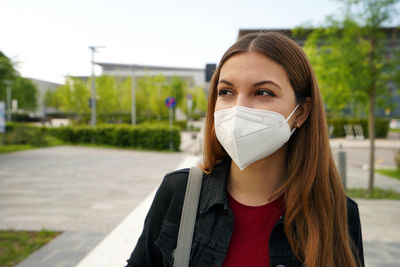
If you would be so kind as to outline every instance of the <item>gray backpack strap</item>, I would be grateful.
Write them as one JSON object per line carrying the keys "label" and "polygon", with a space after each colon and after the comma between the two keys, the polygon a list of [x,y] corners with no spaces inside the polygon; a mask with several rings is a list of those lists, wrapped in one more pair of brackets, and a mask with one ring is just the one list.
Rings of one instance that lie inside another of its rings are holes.
{"label": "gray backpack strap", "polygon": [[177,243],[177,247],[175,252],[174,263],[173,267],[185,267],[189,266],[189,261],[192,243],[198,205],[202,181],[203,173],[201,169],[197,167],[192,167],[189,174],[185,196],[180,223]]}

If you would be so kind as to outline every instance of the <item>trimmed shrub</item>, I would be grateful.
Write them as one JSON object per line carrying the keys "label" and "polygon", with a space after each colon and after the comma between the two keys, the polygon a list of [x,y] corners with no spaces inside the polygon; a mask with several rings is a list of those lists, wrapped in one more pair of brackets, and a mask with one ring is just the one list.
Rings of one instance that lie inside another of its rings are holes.
{"label": "trimmed shrub", "polygon": [[347,124],[347,120],[344,118],[334,118],[336,119],[332,119],[328,120],[328,125],[334,126],[333,127],[333,134],[332,132],[333,137],[343,137],[345,136],[344,125]]}
{"label": "trimmed shrub", "polygon": [[[93,140],[87,141],[84,143],[88,143],[92,142],[98,144],[115,145],[115,137],[114,139],[115,134],[115,130],[118,126],[111,125],[107,125],[103,124],[104,125],[99,125],[94,128],[89,126],[88,126],[92,134]],[[75,128],[79,128],[82,126],[79,126]]]}
{"label": "trimmed shrub", "polygon": [[[363,130],[363,133],[366,138],[368,138],[368,119],[341,118],[331,118],[333,119],[328,119],[328,125],[332,125],[334,127],[333,132],[333,136],[336,137],[345,137],[344,125],[346,124],[350,124],[354,126],[356,124],[360,124]],[[389,119],[385,118],[376,118],[375,121],[376,137],[379,138],[386,138],[389,130]]]}
{"label": "trimmed shrub", "polygon": [[[137,126],[155,126],[153,125],[160,126],[164,126],[169,127],[169,120],[148,120],[146,121],[141,123]],[[187,121],[185,120],[182,120],[178,121],[173,121],[173,126],[176,126],[183,130],[187,129]]]}
{"label": "trimmed shrub", "polygon": [[186,120],[183,120],[179,121],[174,121],[174,125],[180,127],[182,129],[187,129],[187,122]]}
{"label": "trimmed shrub", "polygon": [[59,143],[59,140],[53,136],[44,128],[26,124],[6,123],[6,132],[3,137],[3,143],[7,145],[22,145],[43,146],[47,146]]}
{"label": "trimmed shrub", "polygon": [[168,126],[163,124],[155,125],[157,124],[135,126],[120,124],[122,125],[99,125],[94,128],[89,126],[70,126],[55,128],[49,130],[53,135],[64,141],[76,144],[81,143],[92,143],[109,145],[123,147],[128,147],[155,150],[169,150],[170,137],[172,139],[174,151],[178,151],[180,144],[180,129],[174,126],[171,132]]}

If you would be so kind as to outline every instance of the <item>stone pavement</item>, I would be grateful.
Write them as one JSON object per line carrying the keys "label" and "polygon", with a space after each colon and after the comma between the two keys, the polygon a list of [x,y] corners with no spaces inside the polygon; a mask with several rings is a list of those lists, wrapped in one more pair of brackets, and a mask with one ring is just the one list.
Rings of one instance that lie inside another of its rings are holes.
{"label": "stone pavement", "polygon": [[165,173],[174,169],[185,157],[183,153],[152,152],[112,149],[64,146],[55,147],[16,152],[0,155],[0,229],[12,228],[16,230],[39,230],[43,228],[62,231],[78,231],[109,232],[139,203],[159,184]]}
{"label": "stone pavement", "polygon": [[399,256],[400,252],[400,200],[377,200],[355,199],[359,206],[363,237],[364,247],[364,254],[366,265],[366,267],[396,267],[400,266],[400,260]]}
{"label": "stone pavement", "polygon": [[[364,252],[366,267],[396,267],[400,266],[400,201],[396,200],[377,200],[355,199],[359,206],[362,227],[364,247]],[[349,188],[367,188],[368,184],[368,174],[369,140],[365,140],[361,141],[357,140],[351,141],[344,139],[331,139],[331,145],[334,156],[337,158],[337,153],[340,143],[347,156],[347,177],[346,186]],[[376,168],[395,168],[394,156],[400,148],[400,140],[380,140],[376,140],[375,165]],[[400,181],[377,173],[375,173],[375,186],[385,189],[389,189],[400,192]]]}
{"label": "stone pavement", "polygon": [[67,231],[34,253],[21,263],[16,265],[18,267],[59,267],[76,266],[98,243],[102,241],[107,234],[102,232],[78,231]]}
{"label": "stone pavement", "polygon": [[5,154],[0,154],[0,229],[29,230],[39,230],[43,228],[64,232],[60,236],[23,262],[20,266],[35,266],[39,267],[52,266],[74,266],[101,240],[116,226],[148,195],[157,187],[166,173],[171,171],[187,156],[182,153],[152,152],[125,150],[64,146],[60,146]]}
{"label": "stone pavement", "polygon": [[[156,190],[155,190],[145,199],[103,240],[76,266],[79,267],[106,266],[119,266],[121,267],[126,265],[126,261],[129,257],[142,231],[145,217],[155,196]],[[175,169],[180,169],[197,165],[201,158],[197,156],[189,156]]]}
{"label": "stone pavement", "polygon": [[[164,174],[178,166],[189,155],[182,153],[167,153],[143,152],[123,150],[75,147],[55,147],[0,155],[0,229],[14,229],[37,230],[43,227],[47,229],[63,231],[64,233],[22,262],[18,267],[75,266],[79,263],[78,267],[89,266],[120,266],[121,259],[116,265],[99,262],[95,265],[91,265],[90,259],[100,251],[105,255],[104,248],[109,246],[108,255],[102,256],[110,259],[117,249],[112,249],[115,242],[115,232],[133,213],[136,221],[141,221],[134,208],[145,210],[140,203],[158,186]],[[371,267],[400,266],[398,255],[400,251],[400,201],[382,200],[368,200],[358,199],[363,230],[366,266]],[[366,187],[367,171],[360,166],[350,166],[348,174],[348,186]],[[383,188],[400,188],[398,181],[378,175],[375,184]],[[380,146],[385,148],[400,147],[400,141],[393,141],[394,143],[383,142]],[[348,143],[343,146],[366,149],[366,141],[361,144]],[[191,135],[186,135],[184,145],[194,153],[198,152],[185,141],[191,140]],[[139,234],[143,223],[137,223],[135,228]],[[133,249],[134,243],[128,249]],[[106,240],[113,240],[111,244]],[[338,143],[333,143],[332,148]],[[127,214],[131,214],[124,220]]]}

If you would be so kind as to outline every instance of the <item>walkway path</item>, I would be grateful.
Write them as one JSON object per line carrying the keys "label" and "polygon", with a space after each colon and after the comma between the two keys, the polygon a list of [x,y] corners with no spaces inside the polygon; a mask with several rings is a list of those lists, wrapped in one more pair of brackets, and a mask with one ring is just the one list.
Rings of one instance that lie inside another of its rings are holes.
{"label": "walkway path", "polygon": [[40,267],[75,266],[89,251],[113,229],[145,198],[158,186],[165,173],[172,171],[187,156],[182,153],[170,153],[146,152],[127,150],[63,146],[0,154],[0,229],[29,230],[39,230],[43,228],[64,232],[56,239],[19,266]]}
{"label": "walkway path", "polygon": [[[164,153],[109,149],[63,146],[4,154],[0,155],[0,229],[11,229],[38,230],[44,227],[51,230],[64,231],[60,236],[22,262],[18,267],[56,267],[77,266],[80,261],[79,267],[93,266],[93,259],[99,259],[95,266],[122,266],[127,258],[126,254],[134,248],[134,241],[141,229],[143,219],[155,188],[159,185],[164,174],[174,169],[187,158],[195,159],[186,153]],[[358,200],[363,229],[366,262],[368,267],[381,267],[400,266],[398,255],[400,251],[400,201],[382,200]],[[348,187],[367,187],[367,172],[362,167],[350,166],[348,172]],[[399,181],[377,175],[376,185],[385,188],[399,189]],[[187,142],[192,138],[187,135],[183,145],[196,152]],[[124,244],[125,250],[111,249],[118,244]],[[186,161],[187,167],[194,164]],[[360,149],[366,148],[365,141]],[[393,144],[400,147],[400,141]],[[384,144],[391,148],[391,143]],[[354,145],[350,143],[345,148]],[[123,237],[129,236],[129,240]]]}

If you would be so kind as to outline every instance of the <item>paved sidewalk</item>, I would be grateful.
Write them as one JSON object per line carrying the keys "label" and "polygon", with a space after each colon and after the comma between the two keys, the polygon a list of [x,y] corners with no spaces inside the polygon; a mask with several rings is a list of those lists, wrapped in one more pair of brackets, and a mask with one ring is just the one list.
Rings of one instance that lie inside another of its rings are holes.
{"label": "paved sidewalk", "polygon": [[[103,240],[77,265],[77,267],[108,266],[117,266],[121,267],[127,264],[126,260],[128,259],[142,231],[145,217],[155,196],[156,190],[155,190],[145,199]],[[189,156],[175,168],[180,169],[190,167],[198,164],[200,159],[198,156]]]}
{"label": "paved sidewalk", "polygon": [[[340,144],[341,145],[345,148],[369,148],[370,143],[369,139],[361,140],[350,140],[343,138],[334,138],[329,140],[332,148],[338,148]],[[400,139],[396,140],[390,139],[376,139],[375,142],[375,147],[376,149],[383,148],[396,149],[400,149]]]}
{"label": "paved sidewalk", "polygon": [[[346,184],[347,188],[368,188],[369,175],[368,171],[361,168],[353,168],[355,167],[347,169],[347,174],[348,180],[347,178]],[[374,186],[384,189],[400,192],[400,180],[395,179],[390,177],[375,173]]]}
{"label": "paved sidewalk", "polygon": [[400,266],[400,260],[399,256],[400,250],[400,200],[378,200],[356,199],[359,206],[362,227],[364,246],[364,251],[366,267],[396,267]]}
{"label": "paved sidewalk", "polygon": [[22,262],[14,267],[63,267],[76,266],[79,261],[83,258],[100,242],[107,236],[107,233],[100,232],[78,231],[80,232],[71,231],[67,231],[34,253]]}
{"label": "paved sidewalk", "polygon": [[111,149],[65,146],[55,147],[0,154],[0,229],[29,230],[38,230],[45,228],[50,230],[64,232],[60,236],[23,262],[20,266],[39,267],[75,266],[101,240],[111,231],[145,198],[157,187],[166,173],[171,171],[187,157],[182,153],[166,153]]}
{"label": "paved sidewalk", "polygon": [[[12,228],[16,229],[37,230],[44,226],[49,229],[64,231],[64,233],[25,260],[17,267],[46,267],[87,266],[124,266],[127,255],[118,256],[114,245],[118,242],[132,242],[133,235],[141,232],[142,222],[153,193],[165,173],[177,167],[190,154],[180,153],[163,153],[75,147],[57,147],[59,148],[40,149],[0,155],[0,229]],[[363,230],[366,267],[383,267],[400,266],[398,255],[400,251],[400,201],[355,199],[359,204]],[[348,171],[348,187],[366,187],[368,172],[361,166],[349,166]],[[400,182],[380,175],[376,175],[376,185],[380,187],[400,190]],[[342,141],[344,148],[356,148],[364,149],[368,147],[368,141],[358,141],[334,140],[330,142],[334,149]],[[194,145],[195,141],[188,132],[182,139],[182,147],[193,154],[198,152]],[[387,149],[400,148],[400,140],[381,141],[376,146]],[[125,245],[125,251],[133,250],[134,244]],[[101,254],[104,261],[93,262]],[[121,237],[129,235],[129,240]]]}

